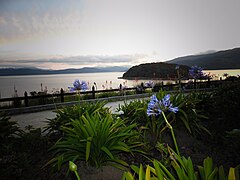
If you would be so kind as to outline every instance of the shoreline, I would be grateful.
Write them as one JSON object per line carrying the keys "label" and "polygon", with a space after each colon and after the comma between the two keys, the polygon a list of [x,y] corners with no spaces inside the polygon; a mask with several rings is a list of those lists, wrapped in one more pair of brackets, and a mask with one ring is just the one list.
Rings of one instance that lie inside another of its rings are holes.
{"label": "shoreline", "polygon": [[[97,71],[95,72],[67,72],[59,73],[55,72],[45,73],[31,73],[15,74],[0,74],[0,77],[13,76],[30,76],[47,75],[60,75],[77,74],[83,74],[88,73],[86,74],[97,73],[111,73],[115,72],[124,73],[128,71]],[[238,69],[234,68],[230,68],[224,69],[226,68],[222,68],[220,69],[205,69],[202,71],[236,71],[240,71],[239,67]],[[118,77],[118,79],[125,79],[122,77]],[[2,70],[4,70],[0,68],[0,72]],[[66,68],[65,70],[67,70]]]}

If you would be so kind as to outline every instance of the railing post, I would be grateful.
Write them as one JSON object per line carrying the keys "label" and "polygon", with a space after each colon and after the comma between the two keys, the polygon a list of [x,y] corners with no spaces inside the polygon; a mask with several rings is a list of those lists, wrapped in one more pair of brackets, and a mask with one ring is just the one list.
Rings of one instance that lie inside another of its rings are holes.
{"label": "railing post", "polygon": [[164,90],[164,84],[162,80],[161,85],[161,89]]}
{"label": "railing post", "polygon": [[25,90],[24,97],[24,101],[25,107],[28,107],[28,96],[26,91]]}
{"label": "railing post", "polygon": [[220,86],[222,86],[223,82],[222,77],[220,77],[220,79],[217,84],[218,88]]}
{"label": "railing post", "polygon": [[120,95],[123,95],[122,90],[123,92],[123,88],[121,83],[119,86]]}
{"label": "railing post", "polygon": [[64,100],[64,92],[62,88],[61,87],[60,93],[61,101],[63,104]]}
{"label": "railing post", "polygon": [[92,98],[95,99],[95,88],[96,87],[92,86]]}
{"label": "railing post", "polygon": [[208,78],[207,84],[207,88],[210,88],[211,84],[210,86],[211,81],[210,83],[210,78]]}
{"label": "railing post", "polygon": [[144,85],[143,81],[141,84],[141,94],[145,92]]}

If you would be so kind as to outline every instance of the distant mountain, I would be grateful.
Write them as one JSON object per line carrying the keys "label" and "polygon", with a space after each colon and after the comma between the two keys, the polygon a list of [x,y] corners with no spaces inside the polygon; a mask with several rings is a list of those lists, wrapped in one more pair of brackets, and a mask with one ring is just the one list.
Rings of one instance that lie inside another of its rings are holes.
{"label": "distant mountain", "polygon": [[215,52],[209,51],[212,53],[206,54],[193,55],[189,56],[181,57],[168,61],[165,62],[169,63],[172,63],[190,66],[196,65],[208,70],[227,69],[240,69],[240,48],[237,48],[233,49]]}
{"label": "distant mountain", "polygon": [[[135,66],[131,67],[127,72],[123,74],[123,78],[126,79],[136,79],[134,78],[141,79],[149,79],[158,78],[165,79],[174,78],[178,78],[177,69],[176,71],[177,64],[173,64],[161,62],[156,62],[158,63],[150,63],[142,64]],[[180,65],[179,68],[180,73],[182,78],[187,77],[188,75],[189,67],[184,65]]]}
{"label": "distant mountain", "polygon": [[130,68],[126,67],[115,66],[111,67],[97,67],[99,68],[86,67],[78,69],[73,69],[55,70],[47,70],[35,68],[4,68],[0,69],[0,76],[4,76],[19,75],[38,75],[57,74],[65,74],[84,73],[89,73],[108,72],[124,72],[128,70]]}

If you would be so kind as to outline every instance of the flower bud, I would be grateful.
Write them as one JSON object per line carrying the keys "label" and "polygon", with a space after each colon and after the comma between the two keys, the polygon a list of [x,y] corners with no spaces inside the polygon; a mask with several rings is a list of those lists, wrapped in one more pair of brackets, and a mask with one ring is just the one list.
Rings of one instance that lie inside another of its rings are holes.
{"label": "flower bud", "polygon": [[70,171],[74,172],[77,171],[77,165],[71,161],[69,161],[69,167]]}

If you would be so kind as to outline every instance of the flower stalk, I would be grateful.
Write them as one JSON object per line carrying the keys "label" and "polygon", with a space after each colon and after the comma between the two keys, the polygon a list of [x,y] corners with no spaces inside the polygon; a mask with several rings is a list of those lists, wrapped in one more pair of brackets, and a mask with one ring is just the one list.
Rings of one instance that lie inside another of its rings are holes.
{"label": "flower stalk", "polygon": [[70,161],[69,162],[69,170],[73,172],[74,172],[74,173],[78,180],[80,180],[80,176],[78,174],[77,170],[77,166],[74,162]]}
{"label": "flower stalk", "polygon": [[168,121],[166,117],[164,112],[162,110],[162,114],[167,125],[171,132],[173,140],[176,150],[177,154],[180,155],[180,154],[177,143],[175,136],[174,131],[171,125]]}
{"label": "flower stalk", "polygon": [[150,101],[148,105],[147,114],[149,116],[154,115],[158,116],[158,115],[162,114],[164,118],[165,123],[166,121],[167,126],[171,131],[171,133],[176,150],[178,155],[180,155],[180,154],[177,143],[175,136],[174,131],[171,125],[168,121],[166,116],[164,112],[169,111],[174,112],[172,113],[177,113],[179,109],[177,108],[179,107],[173,107],[173,105],[170,101],[170,94],[168,94],[164,96],[163,99],[159,100],[157,99],[156,95],[154,95],[152,96]]}

